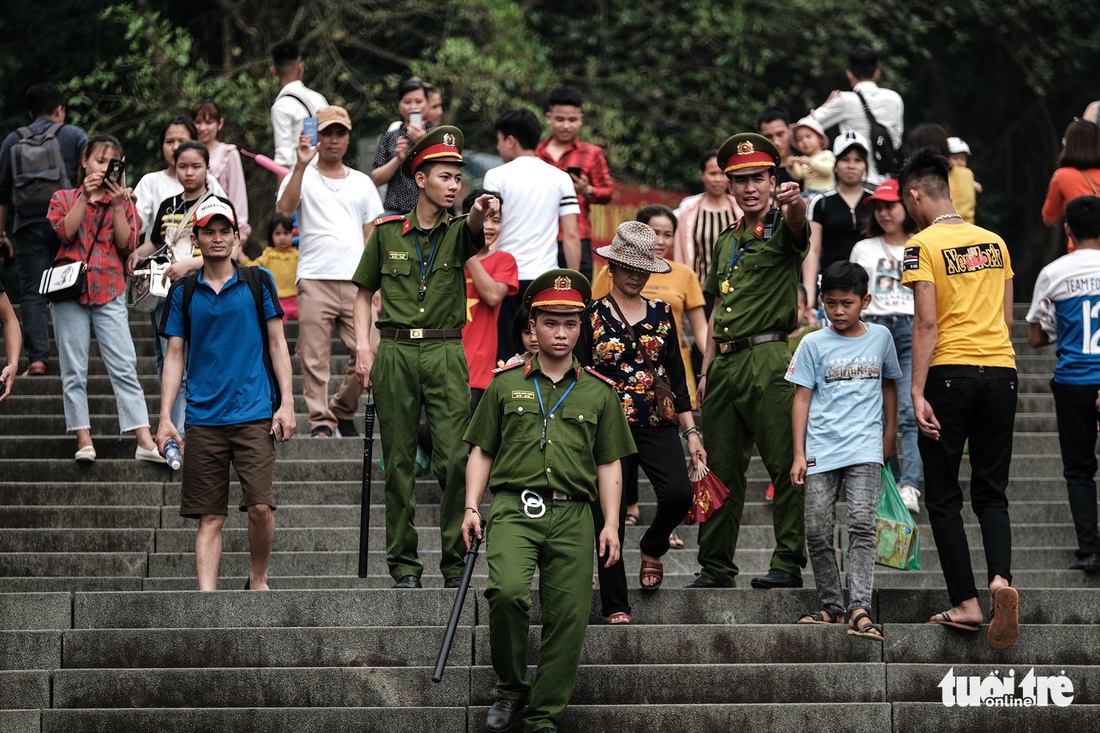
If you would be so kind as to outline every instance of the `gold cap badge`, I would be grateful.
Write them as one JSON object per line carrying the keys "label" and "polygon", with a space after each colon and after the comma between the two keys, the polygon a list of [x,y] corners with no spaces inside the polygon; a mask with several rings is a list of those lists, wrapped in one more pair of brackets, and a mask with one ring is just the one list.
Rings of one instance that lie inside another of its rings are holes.
{"label": "gold cap badge", "polygon": [[564,276],[560,276],[555,280],[554,285],[555,290],[563,291],[571,289],[571,283],[569,278]]}

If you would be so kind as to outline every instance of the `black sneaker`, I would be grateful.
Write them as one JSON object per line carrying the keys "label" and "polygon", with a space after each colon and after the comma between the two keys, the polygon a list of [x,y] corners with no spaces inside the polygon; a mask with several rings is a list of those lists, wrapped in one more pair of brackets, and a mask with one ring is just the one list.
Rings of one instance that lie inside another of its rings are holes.
{"label": "black sneaker", "polygon": [[318,438],[330,438],[334,435],[332,429],[327,426],[322,425],[316,427],[311,430],[311,437]]}
{"label": "black sneaker", "polygon": [[337,429],[341,437],[349,438],[352,437],[359,437],[359,434],[352,419],[337,419]]}
{"label": "black sneaker", "polygon": [[751,586],[758,589],[781,588],[799,588],[803,587],[803,582],[801,578],[785,571],[775,568],[771,568],[766,575],[754,578],[751,582]]}

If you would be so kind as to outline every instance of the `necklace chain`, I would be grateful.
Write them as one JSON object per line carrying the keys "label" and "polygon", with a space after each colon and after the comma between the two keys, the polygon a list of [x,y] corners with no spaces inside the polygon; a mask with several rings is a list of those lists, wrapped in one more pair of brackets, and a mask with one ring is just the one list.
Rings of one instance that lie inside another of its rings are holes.
{"label": "necklace chain", "polygon": [[343,175],[339,180],[339,184],[335,187],[331,186],[328,182],[331,179],[318,171],[325,186],[332,192],[339,192],[343,187],[348,177],[349,173],[347,166],[341,166]]}
{"label": "necklace chain", "polygon": [[964,218],[962,216],[956,213],[947,213],[937,217],[932,220],[932,224],[934,224],[947,219],[953,219],[953,218],[962,220]]}

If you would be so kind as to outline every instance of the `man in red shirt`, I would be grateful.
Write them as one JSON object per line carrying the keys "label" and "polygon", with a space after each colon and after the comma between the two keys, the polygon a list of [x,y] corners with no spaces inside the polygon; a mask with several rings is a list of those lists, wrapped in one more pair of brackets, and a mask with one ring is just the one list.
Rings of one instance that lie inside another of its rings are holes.
{"label": "man in red shirt", "polygon": [[[577,136],[583,122],[582,99],[580,92],[573,87],[561,87],[552,91],[548,98],[546,119],[551,131],[550,137],[539,143],[535,152],[540,159],[568,173],[572,178],[580,206],[578,225],[581,242],[581,257],[580,270],[587,278],[592,276],[591,224],[589,217],[589,205],[610,203],[613,190],[604,152],[599,146],[579,140]],[[559,266],[566,267],[559,233]]]}

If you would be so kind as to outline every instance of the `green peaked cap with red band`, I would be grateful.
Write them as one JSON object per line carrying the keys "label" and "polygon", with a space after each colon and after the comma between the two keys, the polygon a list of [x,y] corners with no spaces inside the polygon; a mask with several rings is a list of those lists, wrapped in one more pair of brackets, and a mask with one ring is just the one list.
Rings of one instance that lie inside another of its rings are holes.
{"label": "green peaked cap with red band", "polygon": [[435,128],[423,136],[408,152],[401,165],[401,170],[408,178],[412,178],[419,167],[428,162],[443,162],[455,164],[462,166],[464,162],[462,152],[464,141],[463,134],[460,129],[454,126],[446,125]]}

